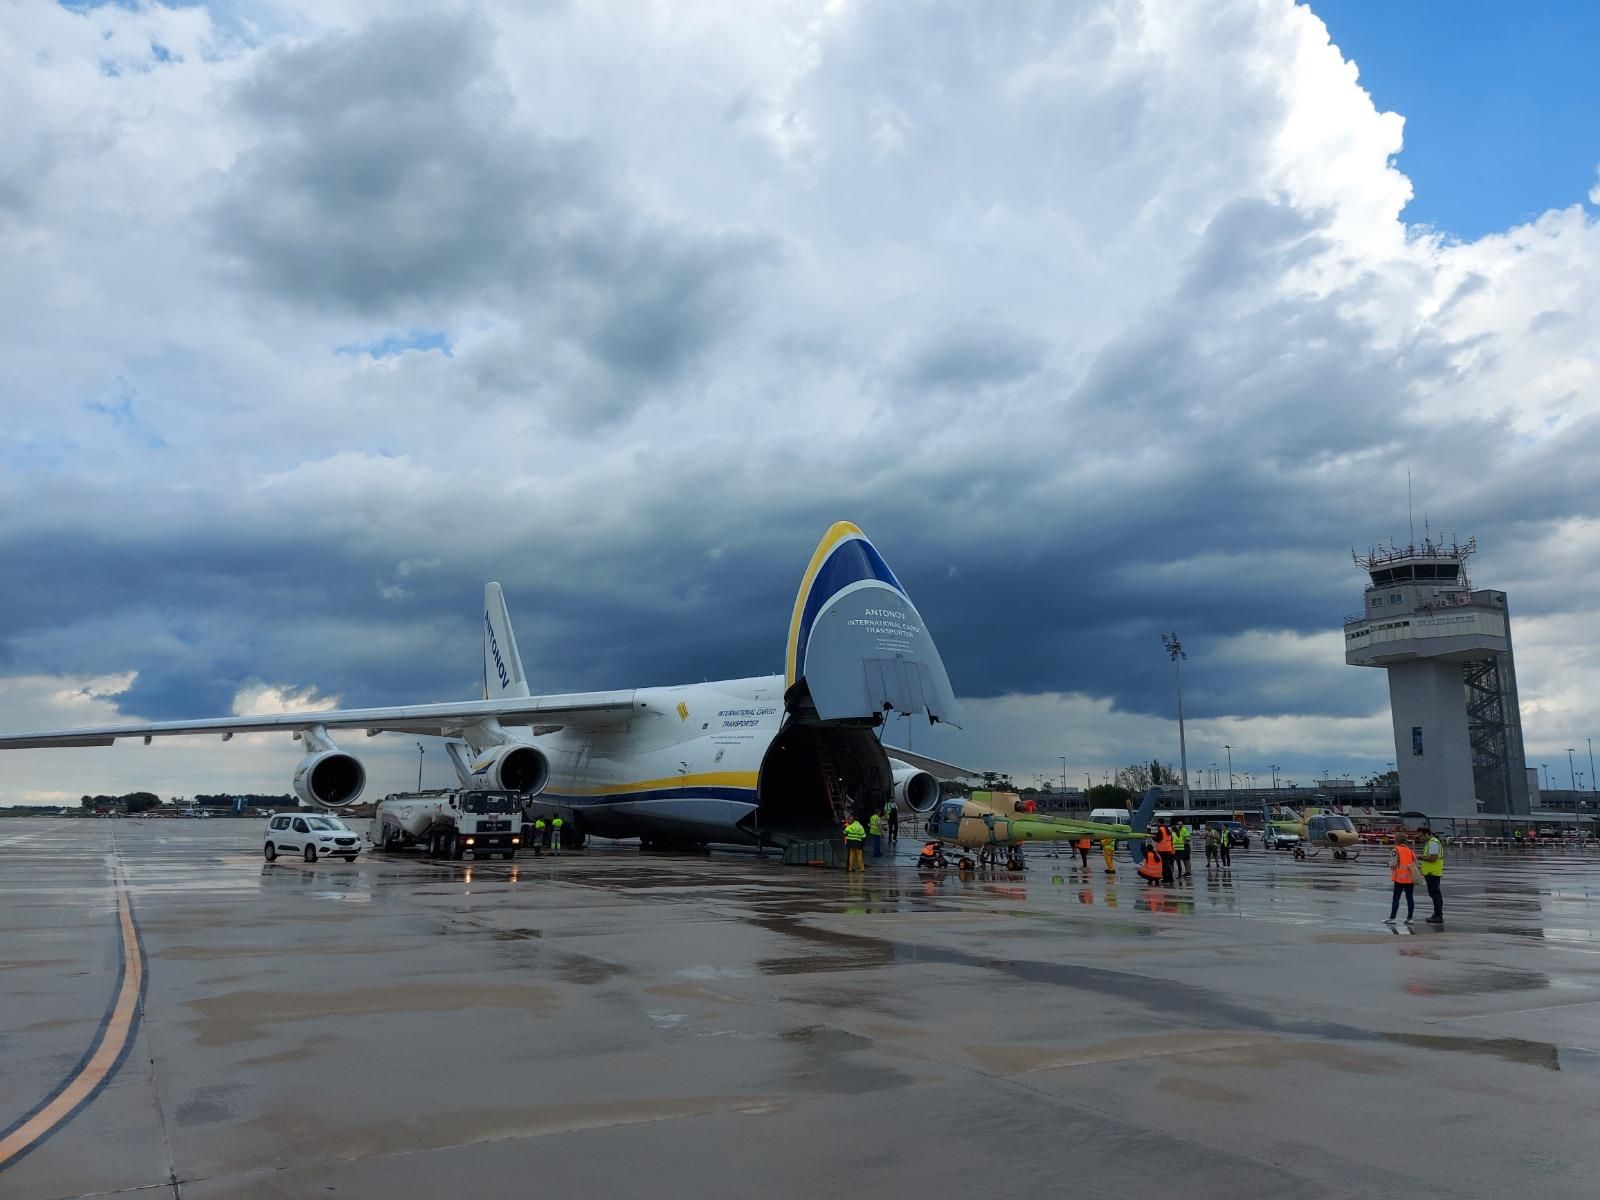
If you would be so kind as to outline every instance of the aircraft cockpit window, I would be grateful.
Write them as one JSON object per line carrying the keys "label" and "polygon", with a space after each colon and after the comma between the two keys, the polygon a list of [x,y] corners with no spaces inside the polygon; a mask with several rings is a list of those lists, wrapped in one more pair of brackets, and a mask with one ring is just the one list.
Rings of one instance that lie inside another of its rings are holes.
{"label": "aircraft cockpit window", "polygon": [[1355,832],[1353,824],[1349,818],[1341,816],[1332,816],[1327,819],[1327,826],[1331,831],[1346,832]]}

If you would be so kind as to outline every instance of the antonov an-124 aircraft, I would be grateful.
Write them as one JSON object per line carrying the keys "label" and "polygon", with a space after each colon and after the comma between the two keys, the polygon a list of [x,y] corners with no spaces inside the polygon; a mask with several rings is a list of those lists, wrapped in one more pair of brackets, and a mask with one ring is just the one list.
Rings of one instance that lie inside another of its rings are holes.
{"label": "antonov an-124 aircraft", "polygon": [[[916,813],[930,813],[941,796],[935,775],[890,755],[878,737],[890,713],[960,724],[946,669],[918,611],[884,559],[857,526],[843,521],[830,527],[805,569],[789,623],[784,675],[630,690],[531,696],[499,583],[484,588],[484,698],[469,702],[122,725],[0,737],[0,749],[103,746],[128,738],[289,731],[307,750],[294,773],[294,791],[307,804],[335,810],[356,802],[367,780],[360,759],[333,741],[335,732],[399,733],[460,739],[447,745],[465,786],[516,791],[572,810],[583,833],[661,845],[782,842],[835,836],[849,814],[864,815],[894,799]],[[946,765],[907,754],[923,766]]]}

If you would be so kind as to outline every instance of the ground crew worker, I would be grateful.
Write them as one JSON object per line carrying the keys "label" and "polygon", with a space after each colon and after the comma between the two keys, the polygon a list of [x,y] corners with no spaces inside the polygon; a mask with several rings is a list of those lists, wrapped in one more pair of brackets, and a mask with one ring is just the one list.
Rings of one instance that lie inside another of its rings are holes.
{"label": "ground crew worker", "polygon": [[1175,863],[1178,877],[1193,877],[1190,869],[1189,840],[1192,833],[1188,824],[1178,823],[1174,830]]}
{"label": "ground crew worker", "polygon": [[556,815],[551,822],[551,844],[553,854],[559,856],[561,852],[561,838],[563,823],[563,819]]}
{"label": "ground crew worker", "polygon": [[1079,838],[1076,843],[1076,848],[1078,852],[1083,870],[1087,871],[1088,856],[1093,844],[1093,840],[1090,836],[1086,835]]}
{"label": "ground crew worker", "polygon": [[1155,847],[1162,869],[1162,885],[1170,885],[1174,882],[1175,850],[1172,832],[1166,823],[1162,822],[1158,826],[1155,842]]}
{"label": "ground crew worker", "polygon": [[534,836],[533,841],[536,856],[541,855],[545,838],[546,824],[542,817],[536,819],[533,825]]}
{"label": "ground crew worker", "polygon": [[888,834],[890,842],[895,844],[898,840],[899,822],[899,810],[892,802],[886,806],[888,821]]}
{"label": "ground crew worker", "polygon": [[1220,825],[1218,832],[1218,852],[1221,868],[1226,869],[1231,869],[1231,849],[1232,833],[1228,825]]}
{"label": "ground crew worker", "polygon": [[1207,824],[1204,835],[1204,847],[1208,872],[1214,866],[1218,851],[1218,832],[1215,824]]}
{"label": "ground crew worker", "polygon": [[875,810],[869,815],[868,830],[871,842],[872,856],[876,858],[882,856],[882,836],[883,828],[881,815]]}
{"label": "ground crew worker", "polygon": [[1397,838],[1390,860],[1391,876],[1393,887],[1390,917],[1384,923],[1394,925],[1400,900],[1404,896],[1407,908],[1406,922],[1411,922],[1414,911],[1414,870],[1417,854],[1405,843],[1403,836]]}
{"label": "ground crew worker", "polygon": [[1109,875],[1115,875],[1115,838],[1107,837],[1100,840],[1101,849],[1105,866],[1105,873]]}
{"label": "ground crew worker", "polygon": [[1138,873],[1148,886],[1154,886],[1162,881],[1163,873],[1163,860],[1153,847],[1152,842],[1145,842],[1144,862],[1138,867]]}
{"label": "ground crew worker", "polygon": [[853,817],[844,828],[844,834],[847,850],[847,871],[864,870],[862,846],[866,835],[865,829],[858,820]]}
{"label": "ground crew worker", "polygon": [[1429,827],[1425,824],[1418,829],[1424,843],[1420,859],[1420,870],[1433,906],[1433,912],[1426,922],[1437,924],[1443,924],[1442,874],[1444,866],[1442,843],[1437,837],[1433,836]]}
{"label": "ground crew worker", "polygon": [[939,842],[930,840],[925,843],[919,854],[918,869],[932,869],[936,867],[945,865]]}

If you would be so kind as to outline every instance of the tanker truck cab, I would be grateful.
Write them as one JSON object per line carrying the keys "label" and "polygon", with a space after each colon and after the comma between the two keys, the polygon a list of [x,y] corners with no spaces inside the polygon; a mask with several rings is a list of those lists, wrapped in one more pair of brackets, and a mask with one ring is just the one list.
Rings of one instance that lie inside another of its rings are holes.
{"label": "tanker truck cab", "polygon": [[434,858],[492,857],[497,854],[513,859],[522,841],[522,796],[516,792],[476,789],[390,795],[376,805],[368,836],[373,845],[387,852],[422,845]]}

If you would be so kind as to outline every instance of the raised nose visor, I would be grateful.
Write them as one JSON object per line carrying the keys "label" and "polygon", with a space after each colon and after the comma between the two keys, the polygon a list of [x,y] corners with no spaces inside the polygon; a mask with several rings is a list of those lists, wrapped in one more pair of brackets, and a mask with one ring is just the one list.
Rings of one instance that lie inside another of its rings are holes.
{"label": "raised nose visor", "polygon": [[927,714],[929,720],[959,725],[960,717],[944,665],[919,613],[881,555],[856,526],[842,521],[831,528],[820,543],[803,578],[792,615],[786,662],[786,687],[792,699],[807,694],[818,719],[829,721],[873,721],[887,711]]}

